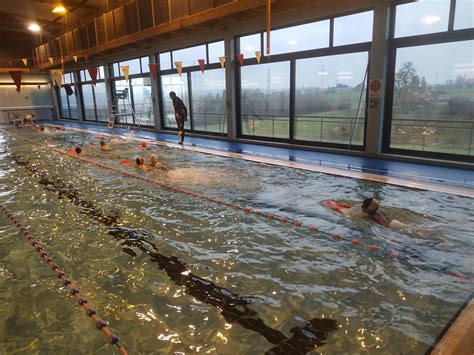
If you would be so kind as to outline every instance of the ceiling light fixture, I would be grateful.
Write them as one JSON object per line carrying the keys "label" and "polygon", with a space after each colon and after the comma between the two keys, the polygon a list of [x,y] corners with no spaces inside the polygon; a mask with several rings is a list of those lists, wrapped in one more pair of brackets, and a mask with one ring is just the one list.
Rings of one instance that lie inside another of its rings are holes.
{"label": "ceiling light fixture", "polygon": [[62,5],[56,5],[54,9],[53,8],[52,13],[59,14],[65,14],[66,12],[66,8]]}
{"label": "ceiling light fixture", "polygon": [[28,27],[29,30],[33,32],[39,32],[41,29],[39,25],[35,23],[31,23]]}

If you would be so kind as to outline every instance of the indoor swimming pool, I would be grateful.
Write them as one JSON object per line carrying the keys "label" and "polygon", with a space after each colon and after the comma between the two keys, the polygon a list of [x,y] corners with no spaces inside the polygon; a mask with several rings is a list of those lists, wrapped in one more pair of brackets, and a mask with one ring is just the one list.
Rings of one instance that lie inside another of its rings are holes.
{"label": "indoor swimming pool", "polygon": [[[473,288],[474,200],[466,197],[389,185],[187,151],[148,143],[145,150],[133,136],[104,137],[112,152],[100,152],[98,134],[72,131],[38,132],[26,128],[0,130],[0,203],[8,207],[48,251],[106,321],[130,354],[188,353],[249,354],[361,353],[367,351],[383,354],[425,353],[468,297]],[[107,343],[45,263],[41,261],[11,222],[0,214],[0,334],[6,354],[75,352],[93,354],[108,354],[118,350]],[[354,205],[371,196],[377,197],[386,215],[407,225],[400,230],[388,229],[364,220],[347,218],[321,206],[320,201],[335,200]],[[132,166],[137,156],[147,159],[154,153],[163,168],[144,173]],[[87,161],[59,153],[80,145]],[[113,169],[87,163],[94,160]],[[146,177],[155,183],[134,177]]]}

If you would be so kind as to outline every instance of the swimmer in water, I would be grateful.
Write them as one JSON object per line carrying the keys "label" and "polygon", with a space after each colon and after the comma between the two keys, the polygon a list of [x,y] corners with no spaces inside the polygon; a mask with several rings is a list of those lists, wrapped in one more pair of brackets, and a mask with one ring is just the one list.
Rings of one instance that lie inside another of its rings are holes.
{"label": "swimmer in water", "polygon": [[144,172],[149,172],[154,169],[148,168],[145,165],[145,163],[144,158],[140,157],[137,157],[135,161],[136,161],[136,163],[135,168]]}
{"label": "swimmer in water", "polygon": [[104,140],[101,140],[100,143],[100,150],[103,151],[110,151],[112,150],[112,146],[111,148],[110,146],[106,144]]}
{"label": "swimmer in water", "polygon": [[162,166],[161,165],[157,160],[157,156],[153,154],[154,155],[151,155],[149,159],[150,161],[150,167],[154,168],[158,168]]}
{"label": "swimmer in water", "polygon": [[360,207],[352,206],[348,204],[340,202],[332,201],[322,201],[321,205],[339,213],[345,216],[352,218],[358,218],[367,219],[372,221],[384,227],[389,228],[396,229],[400,229],[406,226],[406,225],[399,221],[395,219],[390,222],[388,219],[383,213],[379,211],[380,203],[374,198],[366,198]]}
{"label": "swimmer in water", "polygon": [[141,150],[146,150],[151,149],[146,145],[148,144],[144,141],[142,141],[140,147]]}
{"label": "swimmer in water", "polygon": [[42,127],[40,127],[36,126],[38,127],[34,127],[33,130],[37,133],[44,133],[45,131],[45,127],[40,126]]}
{"label": "swimmer in water", "polygon": [[84,154],[81,148],[79,147],[75,147],[77,148],[72,148],[67,151],[67,154],[74,157],[79,157],[83,155]]}

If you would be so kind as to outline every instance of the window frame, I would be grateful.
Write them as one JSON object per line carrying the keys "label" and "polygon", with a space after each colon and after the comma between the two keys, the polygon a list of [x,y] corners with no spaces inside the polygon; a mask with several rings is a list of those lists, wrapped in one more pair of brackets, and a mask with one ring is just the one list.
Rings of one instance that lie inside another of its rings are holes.
{"label": "window frame", "polygon": [[[368,100],[368,86],[367,84],[370,79],[368,74],[366,78],[365,93],[365,104],[364,115],[358,119],[364,119],[364,133],[362,145],[346,144],[314,141],[300,140],[294,138],[296,117],[295,113],[296,109],[295,105],[296,93],[296,60],[303,59],[355,53],[368,52],[369,58],[367,71],[370,73],[370,52],[373,41],[334,46],[334,19],[337,18],[375,10],[372,6],[325,17],[273,28],[271,30],[276,30],[300,25],[315,22],[329,20],[329,47],[293,52],[271,55],[269,59],[265,54],[264,47],[264,31],[257,31],[241,34],[235,37],[234,46],[235,53],[240,53],[240,37],[256,34],[260,33],[261,38],[260,42],[262,56],[260,62],[261,64],[274,63],[284,61],[290,61],[289,114],[289,138],[280,138],[246,135],[242,133],[242,114],[241,99],[242,95],[241,76],[241,67],[237,62],[235,66],[235,85],[234,87],[236,99],[236,125],[238,138],[306,146],[342,149],[353,151],[365,151],[367,136]],[[244,58],[244,66],[249,65],[258,65],[256,57]]]}
{"label": "window frame", "polygon": [[[95,86],[91,80],[85,80],[81,74],[81,72],[88,69],[83,69],[78,71],[79,81],[79,85],[81,96],[81,108],[84,122],[106,123],[106,121],[101,121],[97,118],[99,117],[97,110],[97,104],[96,97]],[[84,100],[83,89],[83,85],[91,85],[92,89],[93,97],[94,109],[94,113],[95,119],[88,119],[86,114]],[[104,78],[98,79],[97,78],[96,83],[106,83],[105,72],[110,70],[109,64],[104,64]],[[109,100],[109,98],[106,99]]]}
{"label": "window frame", "polygon": [[427,151],[409,149],[395,148],[390,147],[391,142],[392,124],[393,116],[394,88],[396,69],[397,50],[401,48],[417,47],[429,45],[452,43],[470,40],[474,40],[474,28],[454,30],[454,26],[455,6],[456,0],[451,0],[448,27],[448,31],[402,37],[395,37],[396,15],[397,6],[404,3],[403,1],[391,6],[388,45],[388,59],[386,71],[386,85],[384,105],[384,116],[382,134],[382,153],[387,154],[392,154],[445,160],[471,162],[473,158],[472,155],[465,155]]}
{"label": "window frame", "polygon": [[[75,76],[76,71],[69,71],[71,72],[64,73],[63,76],[70,75],[72,81],[68,83],[64,80],[64,82],[60,87],[55,83],[56,94],[58,99],[59,107],[60,119],[79,121],[80,119],[80,114],[82,111],[82,102],[80,102],[77,91],[81,85],[75,81],[76,77]],[[68,94],[66,96],[68,116],[64,116],[63,102],[61,94],[61,90],[64,84],[68,84],[74,87],[74,95],[76,98],[76,102],[78,114],[79,117],[71,117],[71,107]]]}

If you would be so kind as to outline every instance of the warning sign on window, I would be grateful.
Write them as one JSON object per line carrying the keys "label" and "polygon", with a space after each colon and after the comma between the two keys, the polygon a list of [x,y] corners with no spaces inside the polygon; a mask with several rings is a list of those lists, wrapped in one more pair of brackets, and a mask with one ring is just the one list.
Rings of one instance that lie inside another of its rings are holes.
{"label": "warning sign on window", "polygon": [[369,97],[372,98],[380,98],[382,93],[382,80],[378,79],[372,79],[374,80],[370,80],[369,87]]}

